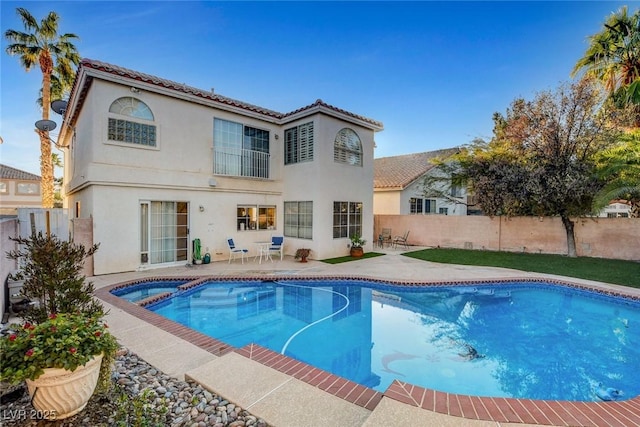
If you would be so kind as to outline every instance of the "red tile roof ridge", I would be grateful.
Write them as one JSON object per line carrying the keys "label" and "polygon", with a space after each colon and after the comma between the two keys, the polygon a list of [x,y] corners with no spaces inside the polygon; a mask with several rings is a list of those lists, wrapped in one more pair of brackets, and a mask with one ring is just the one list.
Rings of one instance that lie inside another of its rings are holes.
{"label": "red tile roof ridge", "polygon": [[384,126],[381,122],[353,113],[326,103],[319,98],[313,103],[288,113],[283,113],[217,94],[211,91],[202,90],[188,85],[130,69],[101,61],[87,58],[83,58],[80,64],[80,68],[85,67],[121,76],[192,95],[251,111],[271,117],[279,119],[283,119],[302,112],[318,107],[322,107],[340,113],[367,123],[380,129]]}

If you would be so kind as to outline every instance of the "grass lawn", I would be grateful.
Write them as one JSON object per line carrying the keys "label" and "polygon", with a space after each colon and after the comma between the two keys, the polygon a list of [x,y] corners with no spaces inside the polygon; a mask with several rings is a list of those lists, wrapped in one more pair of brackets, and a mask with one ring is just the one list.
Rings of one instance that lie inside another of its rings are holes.
{"label": "grass lawn", "polygon": [[402,255],[418,259],[442,263],[499,267],[510,268],[524,271],[554,274],[640,288],[640,262],[586,257],[570,258],[560,255],[515,253],[456,249],[446,249],[438,248],[409,252]]}
{"label": "grass lawn", "polygon": [[340,257],[321,260],[323,262],[330,264],[337,264],[346,262],[359,260],[362,259],[371,258],[384,255],[383,253],[367,252],[361,257],[356,257],[346,256]]}

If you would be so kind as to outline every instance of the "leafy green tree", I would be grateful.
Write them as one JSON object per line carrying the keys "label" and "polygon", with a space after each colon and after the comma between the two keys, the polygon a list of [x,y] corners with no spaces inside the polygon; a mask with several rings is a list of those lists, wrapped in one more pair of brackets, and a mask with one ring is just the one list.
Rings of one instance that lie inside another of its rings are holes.
{"label": "leafy green tree", "polygon": [[578,60],[571,74],[572,78],[582,72],[585,78],[592,78],[602,83],[613,101],[619,107],[635,105],[635,126],[640,127],[640,9],[630,16],[626,5],[619,10],[608,17],[604,23],[601,31],[589,37],[589,45],[583,57]]}
{"label": "leafy green tree", "polygon": [[488,142],[479,140],[462,150],[456,157],[459,179],[467,182],[486,215],[517,215],[560,216],[566,232],[568,256],[575,257],[576,252],[573,217],[591,213],[594,197],[604,184],[597,178],[594,157],[601,150],[612,146],[618,134],[600,108],[605,100],[602,91],[590,80],[582,80],[576,83],[561,85],[555,92],[547,91],[537,94],[533,101],[515,99],[504,115],[498,113],[494,115],[494,137]]}
{"label": "leafy green tree", "polygon": [[[52,85],[52,75],[56,74],[54,81],[60,86],[56,94],[62,94],[69,88],[73,80],[75,66],[79,65],[80,57],[72,40],[79,38],[73,33],[58,34],[59,17],[55,12],[51,12],[39,22],[25,8],[17,8],[16,10],[23,23],[25,32],[10,29],[5,32],[5,37],[9,43],[5,51],[10,55],[17,55],[24,69],[28,72],[37,65],[42,73],[42,120],[49,120],[49,115]],[[51,143],[48,131],[36,130],[40,137],[41,149],[41,155],[40,160],[42,185],[43,207],[48,208],[53,207],[54,201],[54,182],[53,165],[51,161]]]}
{"label": "leafy green tree", "polygon": [[619,143],[613,147],[598,154],[596,158],[599,168],[599,174],[607,183],[595,199],[595,209],[601,209],[614,200],[619,199],[628,201],[631,205],[630,216],[636,218],[640,217],[640,130],[635,130],[622,136]]}

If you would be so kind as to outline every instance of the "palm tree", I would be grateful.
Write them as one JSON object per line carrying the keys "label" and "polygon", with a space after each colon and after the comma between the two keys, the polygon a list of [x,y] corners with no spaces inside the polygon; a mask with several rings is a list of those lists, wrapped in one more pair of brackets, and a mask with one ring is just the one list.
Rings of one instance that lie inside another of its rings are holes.
{"label": "palm tree", "polygon": [[[633,15],[629,15],[626,5],[617,12],[610,15],[604,24],[604,28],[599,32],[589,37],[590,44],[583,57],[579,59],[571,73],[572,78],[580,72],[584,72],[584,77],[596,79],[602,83],[612,98],[620,108],[627,105],[640,105],[640,97],[638,93],[638,81],[640,77],[640,10],[636,11]],[[640,125],[639,121],[636,114],[636,125]]]}
{"label": "palm tree", "polygon": [[[10,55],[17,55],[26,71],[29,71],[38,64],[42,73],[42,120],[49,120],[52,75],[55,75],[58,81],[62,86],[60,93],[64,93],[72,84],[74,74],[74,67],[80,63],[80,56],[71,40],[79,38],[74,34],[68,33],[60,35],[58,31],[59,17],[55,12],[51,12],[39,22],[25,8],[17,8],[16,10],[23,23],[26,33],[10,29],[5,32],[5,37],[9,43],[5,51]],[[47,130],[36,130],[40,137],[41,153],[42,204],[44,208],[51,208],[54,204],[54,178],[51,151],[51,141]]]}
{"label": "palm tree", "polygon": [[599,175],[608,183],[598,194],[595,200],[596,211],[603,208],[613,200],[620,199],[625,200],[631,204],[630,217],[640,218],[640,131],[636,130],[625,135],[617,146],[601,152],[596,159],[599,165]]}

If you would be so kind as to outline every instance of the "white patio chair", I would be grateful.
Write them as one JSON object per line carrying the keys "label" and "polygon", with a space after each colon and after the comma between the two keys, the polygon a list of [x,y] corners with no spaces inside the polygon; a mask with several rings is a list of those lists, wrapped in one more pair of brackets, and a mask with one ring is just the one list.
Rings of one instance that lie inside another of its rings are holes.
{"label": "white patio chair", "polygon": [[238,254],[240,254],[242,263],[243,265],[245,256],[248,252],[248,249],[242,248],[237,248],[234,243],[233,238],[227,238],[227,243],[230,251],[229,262],[230,263],[232,259],[236,258]]}
{"label": "white patio chair", "polygon": [[[284,237],[282,236],[272,236],[271,241],[271,245],[268,249],[270,255],[274,252],[279,254],[281,260],[283,259],[283,255]],[[272,261],[271,257],[271,255],[270,258]]]}

